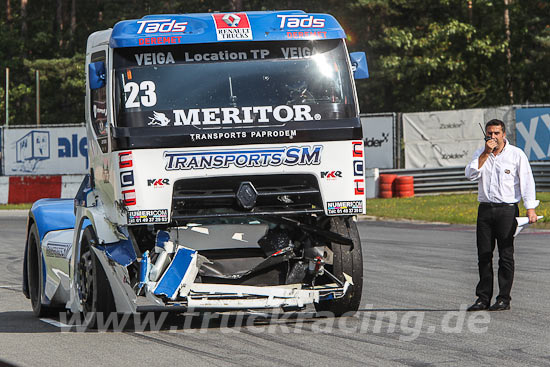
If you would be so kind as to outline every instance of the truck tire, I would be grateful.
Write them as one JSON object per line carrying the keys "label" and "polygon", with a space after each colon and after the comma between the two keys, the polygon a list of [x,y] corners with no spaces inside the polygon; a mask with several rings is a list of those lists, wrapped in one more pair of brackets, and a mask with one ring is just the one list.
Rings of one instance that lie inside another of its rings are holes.
{"label": "truck tire", "polygon": [[84,231],[81,241],[80,256],[78,267],[78,279],[84,319],[87,324],[88,328],[94,329],[98,327],[98,316],[102,320],[106,320],[112,312],[116,312],[116,308],[114,299],[111,288],[103,267],[92,248],[98,243],[97,238],[91,226],[88,226]]}
{"label": "truck tire", "polygon": [[27,264],[26,268],[27,272],[28,290],[34,315],[38,317],[43,317],[52,315],[56,309],[42,304],[42,297],[44,293],[44,273],[40,242],[36,224],[32,222],[27,239]]}
{"label": "truck tire", "polygon": [[344,273],[352,277],[353,283],[349,288],[344,297],[337,299],[325,300],[315,304],[315,307],[318,312],[323,311],[331,312],[334,316],[351,315],[359,309],[361,299],[363,282],[363,264],[361,243],[356,223],[351,217],[332,217],[330,220],[330,230],[353,240],[353,248],[350,246],[332,242],[330,246],[333,253],[333,265],[326,265],[327,270],[334,274],[337,278],[343,282],[345,281]]}

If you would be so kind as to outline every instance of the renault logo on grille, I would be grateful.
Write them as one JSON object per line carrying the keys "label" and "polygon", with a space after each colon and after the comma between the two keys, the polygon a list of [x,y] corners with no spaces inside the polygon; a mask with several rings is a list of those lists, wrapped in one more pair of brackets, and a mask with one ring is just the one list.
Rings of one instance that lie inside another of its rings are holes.
{"label": "renault logo on grille", "polygon": [[255,205],[258,194],[251,182],[246,181],[241,183],[237,192],[236,196],[239,203],[242,208],[247,209],[252,209]]}

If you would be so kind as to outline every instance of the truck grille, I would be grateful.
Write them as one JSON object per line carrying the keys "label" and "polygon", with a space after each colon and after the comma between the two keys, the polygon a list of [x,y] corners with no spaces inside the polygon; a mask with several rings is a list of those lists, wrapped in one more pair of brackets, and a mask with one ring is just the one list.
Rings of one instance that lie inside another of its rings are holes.
{"label": "truck grille", "polygon": [[[324,213],[322,200],[316,176],[299,174],[291,175],[271,175],[216,177],[177,180],[174,186],[172,205],[172,222],[184,222],[194,219],[224,217],[281,215],[317,213]],[[256,194],[254,205],[249,209],[243,208],[238,197],[239,189],[244,184],[253,186]]]}

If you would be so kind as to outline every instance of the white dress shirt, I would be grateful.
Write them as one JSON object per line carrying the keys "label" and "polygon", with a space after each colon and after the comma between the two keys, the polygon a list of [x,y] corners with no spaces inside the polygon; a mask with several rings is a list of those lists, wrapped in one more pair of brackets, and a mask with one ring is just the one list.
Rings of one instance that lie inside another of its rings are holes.
{"label": "white dress shirt", "polygon": [[505,145],[502,151],[497,155],[490,153],[488,158],[480,169],[478,169],[479,161],[479,157],[485,149],[485,146],[475,151],[472,161],[465,167],[465,175],[469,180],[474,181],[479,180],[478,185],[478,201],[490,203],[517,203],[522,199],[526,209],[532,209],[538,206],[539,202],[536,198],[535,184],[528,158],[522,150],[512,145],[505,138]]}

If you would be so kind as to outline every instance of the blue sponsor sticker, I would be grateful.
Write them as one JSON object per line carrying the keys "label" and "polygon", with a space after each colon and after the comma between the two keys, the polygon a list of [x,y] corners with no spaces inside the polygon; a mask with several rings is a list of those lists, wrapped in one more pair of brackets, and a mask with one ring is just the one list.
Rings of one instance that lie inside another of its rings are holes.
{"label": "blue sponsor sticker", "polygon": [[165,151],[164,156],[166,160],[166,171],[179,170],[207,169],[218,168],[227,168],[233,166],[238,168],[251,167],[258,167],[277,166],[284,165],[288,166],[299,165],[317,165],[321,163],[321,159],[322,145],[314,146],[289,146],[269,148],[207,151],[190,152]]}

